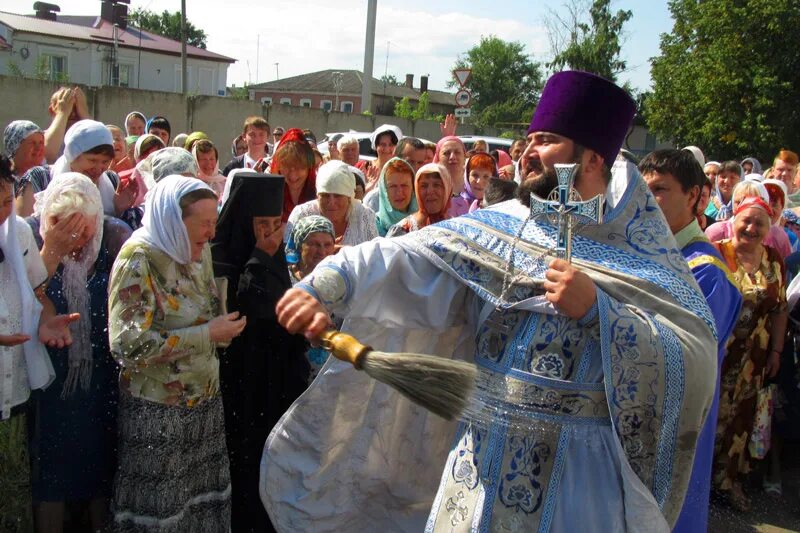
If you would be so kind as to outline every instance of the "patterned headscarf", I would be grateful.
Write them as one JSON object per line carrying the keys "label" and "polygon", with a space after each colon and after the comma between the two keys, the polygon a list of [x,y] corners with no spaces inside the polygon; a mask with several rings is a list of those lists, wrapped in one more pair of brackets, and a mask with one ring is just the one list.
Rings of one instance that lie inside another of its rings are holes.
{"label": "patterned headscarf", "polygon": [[288,242],[286,246],[286,254],[287,262],[291,264],[297,264],[300,260],[300,252],[305,241],[312,233],[321,232],[330,234],[335,240],[336,236],[332,222],[328,219],[319,215],[310,215],[299,219],[294,226]]}
{"label": "patterned headscarf", "polygon": [[166,176],[191,174],[195,178],[198,172],[198,165],[193,155],[182,148],[172,147],[168,147],[157,151],[148,156],[146,160],[137,165],[137,168],[143,177],[149,191],[160,181]]}
{"label": "patterned headscarf", "polygon": [[39,126],[32,122],[27,120],[14,120],[4,129],[4,147],[6,155],[10,158],[14,156],[22,143],[26,138],[35,133],[44,133]]}

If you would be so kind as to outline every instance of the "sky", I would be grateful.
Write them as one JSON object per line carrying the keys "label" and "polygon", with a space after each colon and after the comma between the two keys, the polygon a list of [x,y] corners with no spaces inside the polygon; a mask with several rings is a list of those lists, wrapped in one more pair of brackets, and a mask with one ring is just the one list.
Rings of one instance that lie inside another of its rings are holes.
{"label": "sky", "polygon": [[[208,34],[207,49],[237,59],[228,71],[228,85],[265,82],[324,69],[350,69],[363,70],[367,0],[306,1],[276,0],[265,2],[250,0],[186,0],[188,20]],[[378,0],[373,75],[378,79],[386,72],[402,82],[407,74],[414,74],[414,84],[418,87],[420,75],[428,75],[431,89],[447,90],[446,83],[452,79],[452,68],[458,57],[480,41],[481,36],[495,35],[505,40],[522,42],[533,60],[544,63],[552,58],[545,20],[554,12],[564,14],[566,0],[550,3],[525,0],[483,1]],[[619,77],[642,91],[651,86],[649,58],[659,54],[659,34],[671,31],[672,24],[666,0],[615,0],[613,9],[630,9],[634,14],[624,27],[623,59],[627,61],[628,70]],[[62,15],[100,14],[100,0],[48,0],[60,6]],[[155,11],[180,11],[180,0],[131,0],[130,9],[141,7]],[[16,7],[8,11],[33,13]]]}

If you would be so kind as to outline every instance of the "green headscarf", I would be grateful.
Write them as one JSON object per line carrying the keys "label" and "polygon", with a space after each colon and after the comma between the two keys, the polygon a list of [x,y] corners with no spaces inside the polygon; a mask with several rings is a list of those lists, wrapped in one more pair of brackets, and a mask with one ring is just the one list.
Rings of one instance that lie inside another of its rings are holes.
{"label": "green headscarf", "polygon": [[195,142],[199,140],[210,140],[208,136],[204,132],[200,131],[195,131],[188,135],[184,143],[184,148],[190,152]]}
{"label": "green headscarf", "polygon": [[[395,157],[387,162],[382,169],[379,181],[379,209],[377,215],[377,223],[378,231],[380,236],[385,236],[391,226],[392,226],[418,210],[416,195],[414,191],[414,171],[410,164],[403,159]],[[395,161],[400,161],[407,166],[411,176],[411,181],[412,187],[410,204],[405,212],[395,209],[392,205],[388,196],[388,190],[385,181],[385,176],[387,168]]]}

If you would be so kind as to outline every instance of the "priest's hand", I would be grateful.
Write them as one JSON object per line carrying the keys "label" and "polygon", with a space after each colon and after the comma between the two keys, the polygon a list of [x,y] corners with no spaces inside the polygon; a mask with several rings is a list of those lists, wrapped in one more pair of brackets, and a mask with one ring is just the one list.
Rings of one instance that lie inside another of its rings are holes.
{"label": "priest's hand", "polygon": [[72,340],[69,328],[70,324],[80,319],[80,314],[75,313],[70,314],[56,315],[40,322],[38,333],[40,341],[47,346],[60,349],[71,344]]}
{"label": "priest's hand", "polygon": [[279,323],[291,333],[302,333],[309,339],[315,339],[323,332],[333,326],[327,311],[316,299],[306,292],[300,289],[289,289],[276,305],[276,311]]}
{"label": "priest's hand", "polygon": [[562,259],[554,259],[548,266],[543,287],[546,291],[546,298],[562,313],[576,320],[584,317],[594,304],[597,297],[595,284],[589,276],[577,269],[568,262]]}

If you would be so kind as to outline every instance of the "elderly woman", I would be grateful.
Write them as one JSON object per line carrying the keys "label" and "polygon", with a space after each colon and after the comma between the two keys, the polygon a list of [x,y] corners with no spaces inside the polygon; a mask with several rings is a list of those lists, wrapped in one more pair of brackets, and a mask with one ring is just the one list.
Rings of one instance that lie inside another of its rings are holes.
{"label": "elderly woman", "polygon": [[226,418],[226,431],[231,470],[232,492],[232,531],[269,531],[270,522],[259,497],[259,466],[264,444],[272,428],[306,387],[309,369],[305,357],[305,338],[299,335],[291,335],[278,324],[275,309],[278,300],[291,286],[282,240],[281,219],[284,179],[279,176],[270,176],[247,171],[233,175],[228,199],[221,214],[212,250],[215,275],[227,277],[236,297],[228,301],[229,309],[240,311],[248,319],[244,330],[221,355],[220,377]]}
{"label": "elderly woman", "polygon": [[318,215],[309,215],[299,220],[294,226],[286,248],[286,256],[293,285],[309,274],[325,258],[335,253],[335,243],[336,235],[332,222],[326,218]]}
{"label": "elderly woman", "polygon": [[218,150],[210,140],[204,139],[198,139],[192,145],[191,152],[197,163],[198,169],[197,178],[203,181],[210,186],[221,199],[225,188],[226,178],[220,171],[218,164]]}
{"label": "elderly woman", "polygon": [[99,189],[105,214],[120,217],[133,206],[138,192],[136,183],[131,181],[122,181],[117,174],[109,170],[114,154],[113,137],[103,123],[86,119],[75,123],[66,133],[64,154],[53,166],[52,171],[54,180],[64,172],[78,172],[88,177]]}
{"label": "elderly woman", "polygon": [[[292,235],[286,248],[287,260],[290,264],[289,270],[293,285],[311,273],[322,260],[335,253],[335,233],[332,223],[323,216],[311,215],[300,220],[297,225],[293,228]],[[330,353],[320,347],[306,345],[305,353],[310,369],[308,376],[308,385],[313,381],[329,357]],[[333,317],[335,327],[341,327],[341,320]]]}
{"label": "elderly woman", "polygon": [[445,136],[437,143],[434,163],[439,163],[445,166],[450,176],[453,181],[451,193],[453,197],[450,202],[449,213],[450,217],[460,216],[469,212],[471,202],[461,196],[464,186],[464,182],[460,178],[465,173],[466,153],[466,149],[464,144],[458,137],[452,136]]}
{"label": "elderly woman", "polygon": [[293,226],[302,218],[309,215],[321,215],[329,219],[333,224],[337,237],[336,244],[340,246],[352,246],[368,241],[378,236],[375,214],[359,202],[354,200],[355,192],[355,179],[347,164],[340,161],[332,161],[320,166],[317,178],[317,198],[296,207],[289,217],[284,239],[288,241]]}
{"label": "elderly woman", "polygon": [[390,160],[383,168],[379,182],[378,188],[370,192],[365,199],[365,205],[377,214],[378,232],[380,236],[385,236],[389,228],[410,214],[416,212],[418,208],[414,190],[414,171],[410,164],[403,159],[397,157]]}
{"label": "elderly woman", "polygon": [[60,258],[45,291],[59,313],[79,313],[83,318],[73,330],[73,344],[67,348],[53,348],[49,350],[55,370],[55,381],[51,386],[32,395],[30,449],[32,469],[32,491],[37,528],[41,532],[62,531],[65,501],[89,501],[92,530],[101,530],[106,524],[108,506],[116,464],[116,442],[117,366],[110,353],[107,332],[107,291],[111,267],[118,251],[130,235],[130,230],[120,219],[104,216],[99,190],[88,178],[79,173],[64,173],[51,184],[37,203],[37,215],[28,220],[32,229],[44,239],[49,230],[61,220],[77,214],[87,221],[65,255]]}
{"label": "elderly woman", "polygon": [[[763,184],[752,180],[748,180],[738,183],[732,192],[730,204],[734,210],[746,197],[757,197],[769,205],[770,201],[770,196]],[[763,243],[776,250],[781,257],[785,259],[791,252],[791,246],[788,237],[782,228],[772,225],[769,229]],[[733,237],[733,222],[731,218],[714,223],[706,228],[705,233],[709,240],[713,242]]]}
{"label": "elderly woman", "polygon": [[424,165],[418,171],[415,178],[415,192],[419,210],[405,218],[390,228],[386,236],[391,237],[403,235],[420,229],[434,223],[450,218],[449,209],[452,187],[450,175],[446,167],[440,164],[432,163]]}
{"label": "elderly woman", "polygon": [[13,172],[15,180],[16,213],[20,216],[28,216],[33,212],[34,194],[45,189],[51,180],[49,169],[44,162],[45,152],[45,138],[44,133],[35,123],[25,120],[18,120],[10,123],[4,130],[4,147],[6,155],[13,161]]}
{"label": "elderly woman", "polygon": [[112,125],[106,125],[106,127],[112,135],[114,151],[114,155],[110,169],[118,174],[125,171],[133,168],[133,162],[127,158],[127,148],[124,133],[118,126]]}
{"label": "elderly woman", "polygon": [[246,321],[234,313],[219,316],[220,305],[207,243],[214,235],[217,218],[217,197],[202,180],[170,175],[149,192],[142,227],[125,243],[113,266],[109,296],[109,336],[113,357],[123,366],[120,378],[118,464],[112,507],[116,529],[132,531],[143,524],[154,524],[150,529],[156,531],[168,526],[170,531],[228,531],[230,515],[230,477],[225,439],[223,407],[219,392],[219,364],[216,352],[217,343],[228,342],[241,333]]}
{"label": "elderly woman", "polygon": [[11,172],[11,161],[0,154],[0,253],[0,352],[0,375],[4,376],[0,390],[0,490],[4,499],[0,507],[0,531],[25,532],[32,530],[30,482],[30,469],[27,446],[27,403],[32,390],[48,387],[56,376],[49,356],[42,342],[50,342],[62,347],[69,342],[69,329],[63,329],[63,338],[59,344],[47,334],[52,306],[49,301],[44,313],[41,303],[47,301],[44,289],[48,274],[39,254],[31,229],[22,218],[14,214],[14,178]]}
{"label": "elderly woman", "polygon": [[282,175],[285,179],[284,198],[282,217],[282,221],[287,222],[290,215],[295,208],[302,203],[312,201],[316,196],[316,164],[312,146],[306,140],[302,130],[293,127],[284,134],[271,160],[270,173]]}
{"label": "elderly woman", "polygon": [[784,226],[783,214],[788,194],[787,186],[783,181],[771,179],[765,179],[762,183],[769,195],[769,205],[773,212],[772,220],[773,226],[782,230],[786,233],[789,241],[791,252],[797,252],[800,242],[794,232]]}
{"label": "elderly woman", "polygon": [[140,206],[144,201],[145,196],[147,192],[147,186],[139,169],[138,165],[152,154],[157,151],[165,148],[163,141],[157,136],[150,134],[144,134],[136,139],[133,150],[133,157],[134,167],[119,174],[121,182],[135,181],[137,188],[137,195],[133,205],[135,207]]}
{"label": "elderly woman", "polygon": [[720,403],[715,446],[714,482],[717,489],[726,492],[733,507],[742,511],[750,510],[750,502],[742,487],[742,477],[751,470],[751,458],[748,442],[754,426],[758,391],[778,373],[787,321],[786,304],[786,277],[782,259],[773,249],[762,244],[771,224],[771,208],[761,198],[748,197],[737,206],[733,220],[734,228],[732,237],[715,243],[741,290],[743,297],[743,306],[721,369]]}

